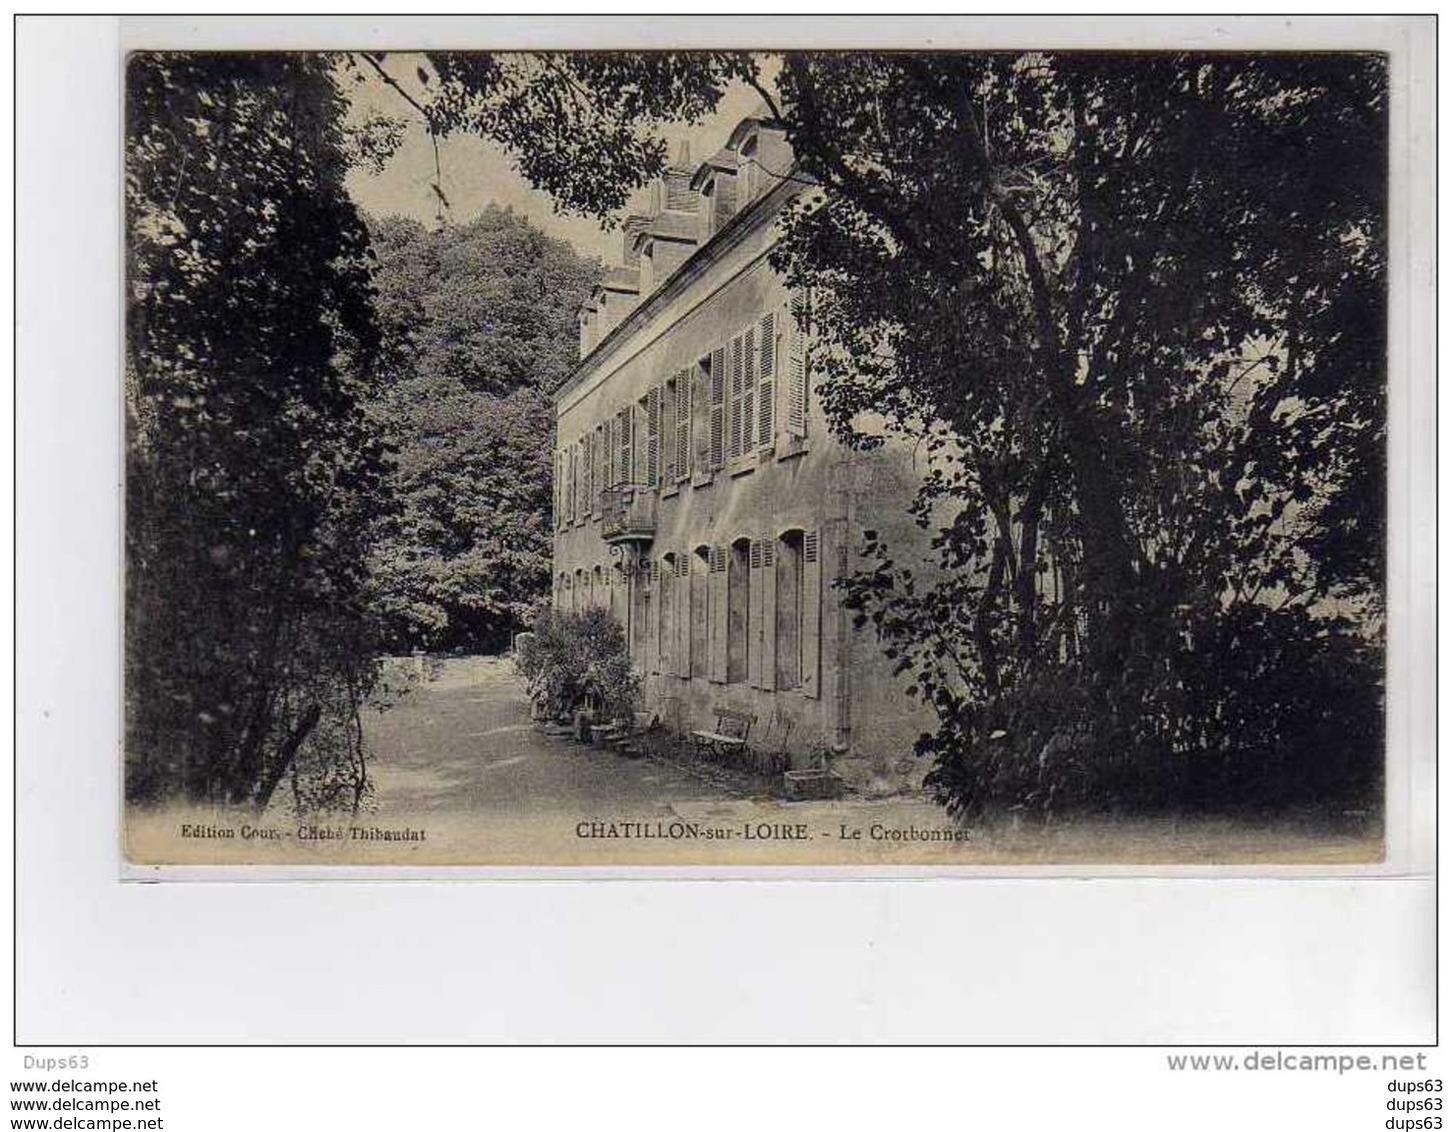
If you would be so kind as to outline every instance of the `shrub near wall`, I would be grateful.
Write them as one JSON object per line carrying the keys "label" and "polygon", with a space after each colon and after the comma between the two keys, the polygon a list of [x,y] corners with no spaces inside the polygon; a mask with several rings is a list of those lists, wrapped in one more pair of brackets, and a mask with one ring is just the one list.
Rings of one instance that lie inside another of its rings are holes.
{"label": "shrub near wall", "polygon": [[599,722],[626,719],[637,709],[640,693],[640,679],[631,671],[624,628],[604,609],[591,609],[579,612],[547,610],[537,619],[531,633],[520,638],[516,664],[525,678],[537,713],[548,718],[572,721],[579,712],[587,712]]}

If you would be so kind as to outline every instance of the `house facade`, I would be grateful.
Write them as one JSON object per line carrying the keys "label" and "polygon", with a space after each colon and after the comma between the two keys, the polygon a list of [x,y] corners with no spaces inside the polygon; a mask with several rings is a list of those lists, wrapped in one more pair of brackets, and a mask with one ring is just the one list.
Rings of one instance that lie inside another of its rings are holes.
{"label": "house facade", "polygon": [[790,293],[768,263],[782,207],[808,185],[791,175],[792,158],[785,136],[764,120],[749,118],[739,125],[722,151],[696,166],[680,155],[655,186],[650,210],[625,222],[622,265],[610,268],[580,313],[581,361],[556,394],[554,601],[558,608],[608,607],[625,628],[647,702],[674,729],[710,728],[722,708],[754,717],[752,739],[785,748],[800,767],[828,752],[840,774],[869,787],[897,788],[919,777],[911,743],[933,721],[906,693],[871,630],[856,630],[833,581],[853,569],[864,531],[872,528],[899,546],[924,544],[906,509],[926,468],[911,446],[895,442],[862,454],[834,440],[823,417],[802,296]]}

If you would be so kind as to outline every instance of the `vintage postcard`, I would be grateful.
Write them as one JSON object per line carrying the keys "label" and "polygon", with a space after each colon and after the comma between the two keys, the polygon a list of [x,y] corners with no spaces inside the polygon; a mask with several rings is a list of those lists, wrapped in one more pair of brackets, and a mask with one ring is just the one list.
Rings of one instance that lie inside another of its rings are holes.
{"label": "vintage postcard", "polygon": [[1385,859],[1387,824],[1388,455],[1391,67],[1384,52],[1344,50],[134,52],[125,81],[126,401],[124,856],[130,866],[866,867],[1368,865]]}

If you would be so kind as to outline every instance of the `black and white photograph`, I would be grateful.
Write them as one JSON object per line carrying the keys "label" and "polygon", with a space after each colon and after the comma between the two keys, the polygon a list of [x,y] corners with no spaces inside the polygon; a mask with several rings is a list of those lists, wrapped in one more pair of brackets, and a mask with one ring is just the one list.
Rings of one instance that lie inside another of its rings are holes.
{"label": "black and white photograph", "polygon": [[1387,57],[1374,51],[1023,51],[135,51],[125,68],[125,853],[131,864],[708,865],[1356,864],[1383,859],[1385,804],[1389,130]]}

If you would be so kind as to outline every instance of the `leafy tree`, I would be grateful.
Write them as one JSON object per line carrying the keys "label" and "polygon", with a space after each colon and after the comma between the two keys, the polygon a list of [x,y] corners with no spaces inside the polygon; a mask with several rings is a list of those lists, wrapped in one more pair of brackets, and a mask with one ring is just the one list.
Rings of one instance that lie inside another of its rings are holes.
{"label": "leafy tree", "polygon": [[492,207],[472,222],[430,232],[411,220],[383,219],[372,223],[378,312],[383,334],[382,365],[390,377],[375,407],[398,453],[388,488],[400,506],[375,556],[378,601],[394,643],[496,649],[527,621],[549,587],[553,411],[549,396],[576,360],[578,337],[575,313],[594,280],[596,267],[510,212]]}
{"label": "leafy tree", "polygon": [[1386,88],[1381,56],[1318,54],[785,54],[771,89],[760,58],[743,53],[433,57],[436,82],[422,109],[435,133],[474,129],[512,148],[526,173],[568,209],[605,214],[663,166],[658,123],[701,117],[732,81],[753,84],[795,148],[800,174],[818,185],[790,210],[775,265],[812,296],[811,325],[833,426],[847,441],[870,448],[882,435],[859,427],[867,412],[890,433],[926,437],[933,464],[914,511],[934,535],[936,559],[916,571],[869,533],[871,568],[844,582],[848,597],[941,722],[918,746],[937,760],[933,780],[945,802],[964,811],[988,804],[1227,805],[1370,797],[1380,767],[1384,486]]}
{"label": "leafy tree", "polygon": [[377,676],[375,624],[368,611],[366,563],[375,533],[387,460],[377,428],[365,412],[378,337],[371,314],[366,231],[342,187],[348,140],[341,126],[344,105],[328,59],[313,55],[137,54],[128,64],[125,178],[127,232],[127,796],[134,801],[186,800],[266,805],[286,782],[299,808],[360,804],[370,789],[358,724],[359,708]]}

